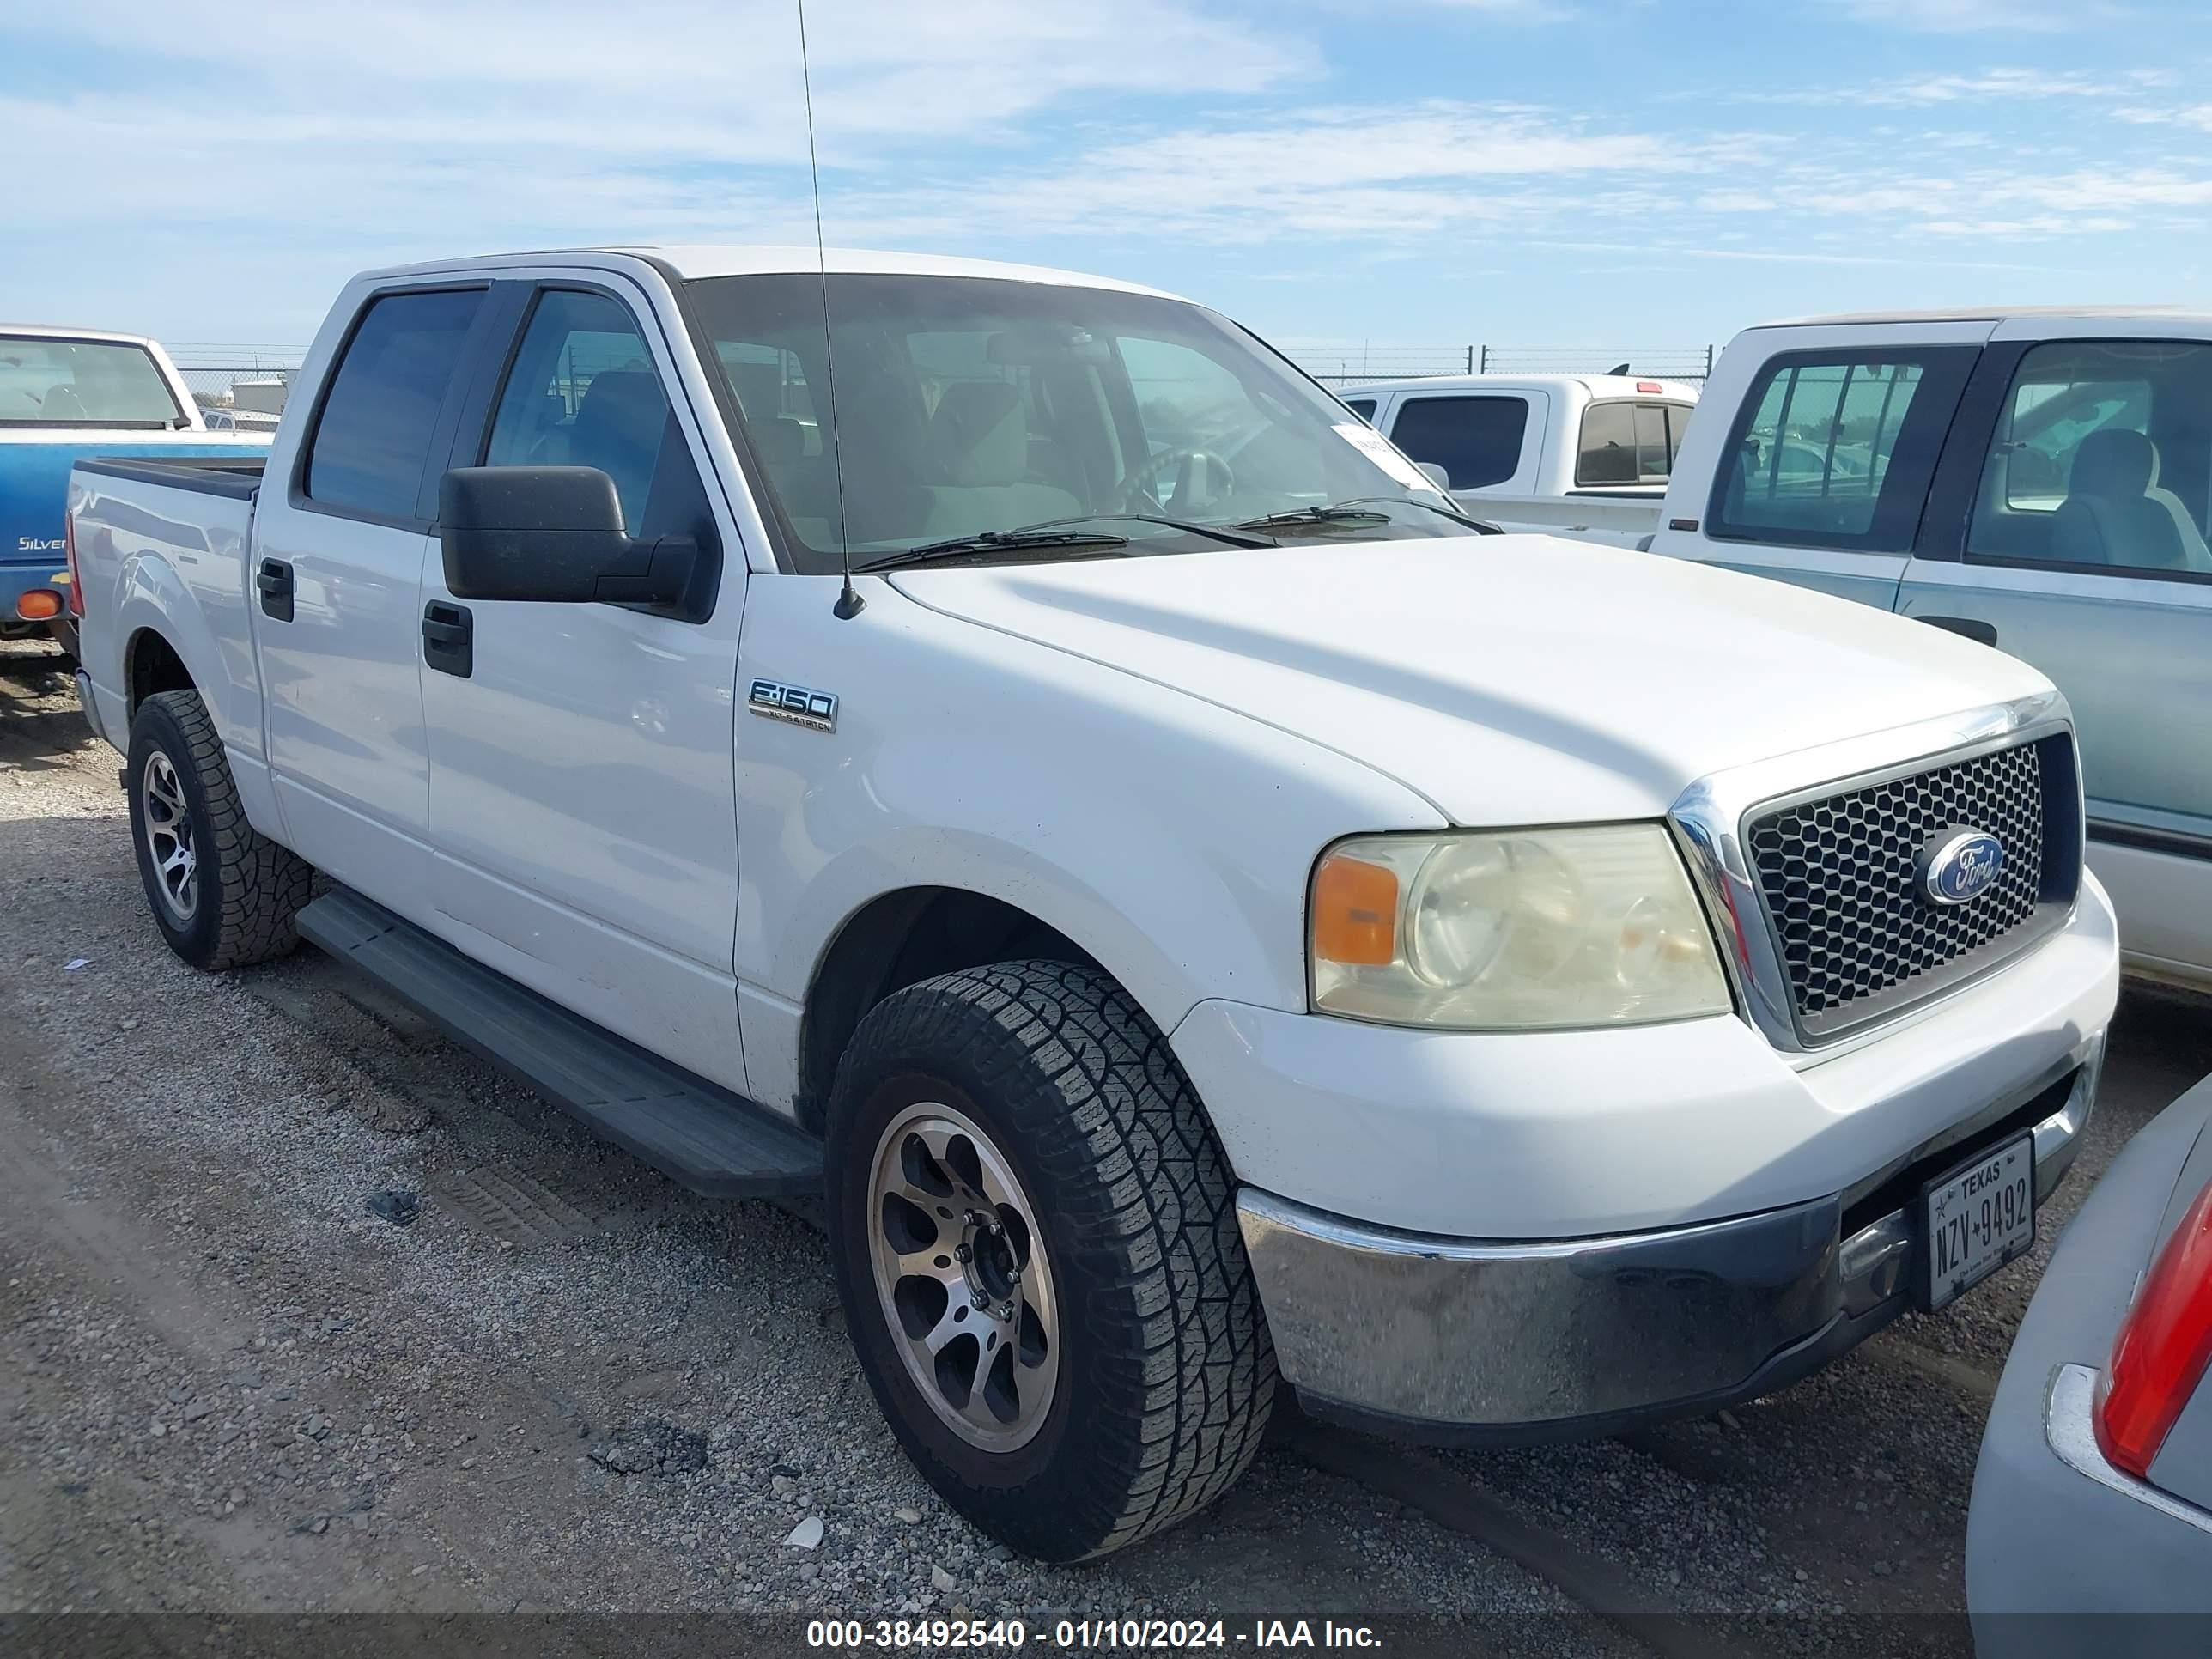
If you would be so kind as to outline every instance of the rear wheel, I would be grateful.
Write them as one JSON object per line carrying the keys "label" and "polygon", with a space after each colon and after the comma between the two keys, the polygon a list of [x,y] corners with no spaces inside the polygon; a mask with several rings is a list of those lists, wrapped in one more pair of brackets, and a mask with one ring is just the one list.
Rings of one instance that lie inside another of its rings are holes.
{"label": "rear wheel", "polygon": [[296,913],[308,901],[313,869],[289,850],[260,835],[247,821],[218,737],[197,691],[178,690],[151,695],[140,707],[133,720],[125,778],[137,858],[154,920],[173,952],[194,967],[216,971],[281,957],[297,945]]}
{"label": "rear wheel", "polygon": [[1176,1522],[1218,1498],[1247,1468],[1264,1434],[1276,1382],[1273,1352],[1234,1213],[1234,1182],[1200,1105],[1158,1031],[1112,980],[1091,967],[1027,961],[947,975],[897,992],[867,1015],[841,1064],[829,1114],[831,1251],[848,1325],[872,1388],[901,1443],[932,1486],[977,1526],[1030,1556],[1066,1562],[1111,1553]]}

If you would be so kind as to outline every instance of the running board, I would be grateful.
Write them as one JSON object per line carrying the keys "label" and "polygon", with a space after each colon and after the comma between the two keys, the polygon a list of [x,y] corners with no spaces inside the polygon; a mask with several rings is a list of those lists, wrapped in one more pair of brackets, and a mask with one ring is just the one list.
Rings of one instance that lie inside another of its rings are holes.
{"label": "running board", "polygon": [[459,1043],[508,1072],[594,1130],[693,1191],[716,1199],[817,1194],[823,1184],[822,1143],[767,1109],[665,1061],[468,957],[447,943],[350,890],[338,888],[312,902],[297,916],[301,936],[402,999]]}

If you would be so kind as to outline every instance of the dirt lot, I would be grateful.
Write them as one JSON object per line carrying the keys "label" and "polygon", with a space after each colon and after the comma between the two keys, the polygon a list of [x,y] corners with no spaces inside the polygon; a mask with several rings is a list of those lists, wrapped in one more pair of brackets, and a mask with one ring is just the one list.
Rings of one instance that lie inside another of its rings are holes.
{"label": "dirt lot", "polygon": [[[0,646],[0,1648],[61,1652],[126,1633],[145,1651],[283,1650],[298,1644],[246,1614],[504,1614],[523,1651],[551,1651],[583,1626],[513,1623],[515,1613],[716,1615],[677,1644],[696,1655],[741,1628],[794,1639],[804,1617],[974,1614],[1031,1620],[1140,1613],[1251,1620],[1408,1614],[1450,1620],[1448,1650],[1642,1654],[1869,1650],[1870,1616],[1902,1615],[1881,1640],[1920,1652],[1965,1651],[1957,1613],[1966,1498],[1985,1405],[2041,1254],[1936,1318],[1908,1320],[1826,1373],[1752,1407],[1591,1445],[1485,1454],[1409,1451],[1291,1423],[1231,1499],[1189,1527],[1095,1567],[1057,1571],[1012,1559],[945,1512],[901,1460],[850,1361],[818,1235],[776,1207],[702,1201],[607,1148],[317,957],[210,979],[184,969],[155,941],[134,870],[112,752],[89,739],[52,657]],[[2080,1174],[2055,1202],[2062,1221],[2127,1136],[2212,1065],[2212,1024],[2191,1008],[2130,1000]],[[420,1218],[402,1228],[371,1214],[366,1200],[393,1188],[420,1194]],[[455,1639],[465,1622],[424,1624],[389,1653]],[[624,1652],[674,1626],[617,1624]],[[823,1523],[817,1548],[786,1541],[811,1517]]]}

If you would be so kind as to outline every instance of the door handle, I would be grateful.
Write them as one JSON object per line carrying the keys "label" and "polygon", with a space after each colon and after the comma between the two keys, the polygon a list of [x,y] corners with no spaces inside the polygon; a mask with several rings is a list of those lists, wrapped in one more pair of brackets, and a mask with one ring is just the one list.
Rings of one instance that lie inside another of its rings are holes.
{"label": "door handle", "polygon": [[1917,617],[1926,624],[1949,631],[1988,647],[1996,647],[2000,633],[1994,625],[1978,619],[1941,615],[1923,615]]}
{"label": "door handle", "polygon": [[473,615],[466,606],[434,600],[426,605],[421,628],[425,665],[434,670],[462,678],[471,677]]}
{"label": "door handle", "polygon": [[288,562],[272,558],[260,560],[255,580],[255,585],[260,595],[259,605],[264,614],[274,619],[288,622],[294,620],[295,580],[293,568]]}

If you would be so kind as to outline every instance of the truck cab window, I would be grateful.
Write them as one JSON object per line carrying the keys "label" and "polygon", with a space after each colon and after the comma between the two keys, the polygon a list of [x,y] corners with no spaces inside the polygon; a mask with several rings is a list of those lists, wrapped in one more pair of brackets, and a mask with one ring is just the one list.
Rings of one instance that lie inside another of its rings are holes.
{"label": "truck cab window", "polygon": [[1443,465],[1455,489],[1473,489],[1506,483],[1519,471],[1529,411],[1526,398],[1500,396],[1452,397],[1415,397],[1401,403],[1391,436],[1398,447],[1414,460]]}
{"label": "truck cab window", "polygon": [[316,504],[384,519],[414,520],[437,415],[461,357],[462,347],[484,295],[482,289],[389,294],[373,301],[357,326],[330,384],[308,450],[301,483],[302,493]]}
{"label": "truck cab window", "polygon": [[1899,553],[1910,548],[1942,440],[1975,354],[1972,347],[1934,347],[1887,355],[1794,354],[1768,362],[1747,398],[1717,484],[1709,530],[1717,537]]}
{"label": "truck cab window", "polygon": [[1668,408],[1661,404],[1638,404],[1633,406],[1638,482],[1662,483],[1669,477],[1671,467],[1668,429]]}
{"label": "truck cab window", "polygon": [[683,296],[702,357],[720,368],[724,403],[753,459],[787,561],[802,571],[836,570],[844,543],[856,560],[1073,519],[1141,544],[1146,553],[1218,552],[1225,538],[1194,529],[1344,502],[1381,505],[1356,527],[1363,541],[1465,533],[1432,486],[1352,418],[1342,404],[1210,311],[1164,296],[1122,289],[921,274],[775,272],[694,279]]}
{"label": "truck cab window", "polygon": [[596,467],[613,478],[630,533],[641,533],[646,508],[671,428],[670,406],[648,348],[629,312],[605,295],[552,289],[540,295],[523,338],[487,439],[484,465],[568,465]]}
{"label": "truck cab window", "polygon": [[0,337],[0,427],[96,427],[160,428],[178,422],[182,413],[151,356],[142,347],[128,343],[36,336]]}
{"label": "truck cab window", "polygon": [[1636,483],[1639,477],[1635,405],[1625,403],[1591,404],[1583,417],[1575,482],[1583,486]]}
{"label": "truck cab window", "polygon": [[1371,398],[1352,398],[1343,399],[1345,406],[1364,421],[1372,422],[1377,406],[1377,400]]}
{"label": "truck cab window", "polygon": [[1990,443],[1966,547],[1969,558],[2008,562],[2045,563],[2131,574],[2149,572],[2212,577],[2212,551],[2207,551],[2208,496],[2212,496],[2212,346],[2179,342],[2069,341],[2037,345],[2023,356]]}

